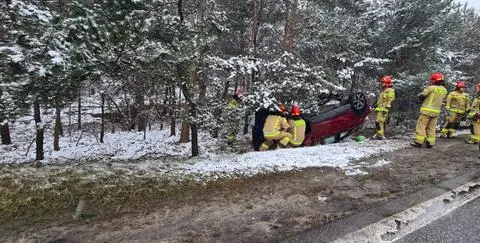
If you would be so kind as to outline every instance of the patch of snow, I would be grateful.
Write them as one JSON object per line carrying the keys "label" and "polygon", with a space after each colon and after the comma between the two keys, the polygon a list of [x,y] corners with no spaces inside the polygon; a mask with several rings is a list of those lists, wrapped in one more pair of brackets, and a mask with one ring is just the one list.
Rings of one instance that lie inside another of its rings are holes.
{"label": "patch of snow", "polygon": [[377,168],[382,167],[386,165],[391,164],[391,161],[386,160],[382,159],[380,159],[380,160],[375,163],[376,164],[371,165],[371,168]]}
{"label": "patch of snow", "polygon": [[51,60],[52,64],[57,65],[59,65],[63,63],[63,59],[61,53],[58,53],[60,52],[50,50],[49,52],[48,50],[48,54],[53,58]]}
{"label": "patch of snow", "polygon": [[325,197],[319,195],[317,198],[318,200],[323,202],[327,200],[329,198]]}
{"label": "patch of snow", "polygon": [[[345,170],[345,174],[348,176],[359,175],[365,175],[369,173],[364,170],[364,169],[373,168],[378,168],[383,167],[391,163],[392,162],[384,159],[381,159],[379,160],[373,164],[368,164],[364,162],[359,164],[351,165],[346,166]],[[402,148],[407,146],[406,143],[405,144],[397,145],[398,147],[396,148]],[[366,141],[371,141],[369,140],[368,140]]]}
{"label": "patch of snow", "polygon": [[336,100],[331,100],[325,104],[323,105],[336,105],[340,104],[340,101]]}
{"label": "patch of snow", "polygon": [[369,174],[367,172],[362,170],[358,168],[353,168],[355,169],[350,169],[345,171],[345,175],[349,176],[360,175],[365,175]]}

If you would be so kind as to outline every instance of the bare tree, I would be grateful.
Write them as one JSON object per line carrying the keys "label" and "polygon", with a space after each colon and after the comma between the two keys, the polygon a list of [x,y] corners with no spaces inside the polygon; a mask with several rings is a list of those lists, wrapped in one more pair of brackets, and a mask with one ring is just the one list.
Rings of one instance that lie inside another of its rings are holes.
{"label": "bare tree", "polygon": [[43,160],[44,158],[44,151],[43,147],[44,139],[44,128],[41,120],[40,107],[40,103],[36,100],[34,103],[34,118],[36,125],[36,160]]}
{"label": "bare tree", "polygon": [[297,24],[297,16],[298,0],[287,0],[286,3],[286,14],[285,18],[284,35],[284,40],[285,50],[289,52],[293,52],[294,39],[296,34]]}
{"label": "bare tree", "polygon": [[54,142],[53,140],[54,146],[54,151],[59,151],[60,149],[59,143],[61,130],[61,108],[58,104],[55,109],[55,117],[54,136]]}
{"label": "bare tree", "polygon": [[2,143],[3,145],[7,145],[11,144],[11,139],[9,125],[7,120],[6,122],[0,121],[1,122],[2,122],[0,126],[1,133],[1,137]]}

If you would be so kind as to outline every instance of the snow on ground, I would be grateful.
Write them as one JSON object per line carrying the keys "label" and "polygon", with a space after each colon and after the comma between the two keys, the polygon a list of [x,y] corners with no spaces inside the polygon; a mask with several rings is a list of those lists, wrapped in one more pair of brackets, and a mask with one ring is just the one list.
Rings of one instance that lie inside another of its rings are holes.
{"label": "snow on ground", "polygon": [[391,162],[381,160],[374,164],[355,164],[356,160],[374,155],[385,153],[400,149],[408,146],[408,142],[404,140],[386,140],[382,141],[372,140],[368,140],[364,143],[359,143],[351,141],[336,144],[322,145],[311,147],[284,149],[262,152],[250,152],[243,154],[226,154],[220,155],[208,153],[195,158],[191,158],[178,161],[172,161],[147,160],[134,163],[113,163],[112,167],[139,177],[138,171],[141,171],[140,177],[149,177],[161,175],[166,175],[174,177],[187,177],[202,180],[208,180],[222,178],[232,178],[240,176],[252,176],[258,174],[271,172],[299,170],[312,167],[333,167],[343,169],[347,175],[366,174],[361,168],[371,168],[380,167],[388,164]]}
{"label": "snow on ground", "polygon": [[[165,176],[173,179],[186,177],[201,180],[208,180],[222,178],[230,178],[240,176],[251,176],[262,173],[297,170],[312,167],[334,167],[344,169],[348,175],[361,174],[366,174],[361,168],[388,165],[388,161],[379,161],[373,165],[354,164],[355,160],[400,149],[408,146],[408,142],[404,140],[368,140],[363,143],[348,141],[342,143],[299,148],[281,149],[264,152],[251,152],[240,154],[221,152],[217,141],[211,139],[208,134],[201,134],[200,147],[203,152],[200,156],[193,158],[189,157],[190,151],[190,144],[177,144],[178,137],[170,137],[166,130],[148,131],[146,140],[143,140],[143,133],[133,132],[121,132],[106,135],[104,144],[100,144],[93,135],[84,136],[80,141],[78,135],[61,139],[61,151],[56,152],[52,151],[51,138],[47,138],[44,166],[41,170],[29,167],[22,167],[25,176],[29,174],[36,176],[43,173],[62,173],[62,171],[75,171],[75,173],[84,174],[86,179],[96,179],[114,174],[130,177],[148,177]],[[12,163],[17,164],[32,161],[34,154],[34,148],[25,156],[25,142],[22,146],[1,146],[0,155],[4,164]],[[138,159],[150,153],[160,155],[158,159]]]}
{"label": "snow on ground", "polygon": [[[391,163],[392,162],[382,159],[381,159],[376,162],[377,163],[371,164],[367,164],[366,162],[362,162],[358,164],[350,165],[346,166],[345,169],[345,174],[348,175],[365,175],[369,173],[364,170],[366,168],[376,168],[383,167]],[[403,144],[405,148],[405,146],[407,145]]]}
{"label": "snow on ground", "polygon": [[[170,137],[170,130],[165,129],[163,130],[157,130],[147,131],[145,141],[143,132],[137,132],[133,131],[127,132],[106,133],[104,139],[104,143],[99,142],[98,134],[75,132],[72,136],[60,137],[60,151],[53,151],[53,136],[47,131],[44,144],[45,156],[44,163],[65,162],[76,160],[99,160],[103,159],[122,160],[131,160],[140,159],[149,155],[156,157],[168,156],[173,157],[189,157],[191,149],[190,143],[184,144],[178,144],[179,136]],[[21,164],[31,162],[35,159],[35,143],[30,146],[34,136],[32,129],[26,129],[29,139],[19,142],[14,142],[11,146],[0,145],[0,156],[2,157],[0,164]],[[200,133],[199,139],[202,140],[201,149],[206,152],[213,150],[218,149],[218,144],[216,140],[212,140],[207,133]],[[13,136],[14,139],[19,136]]]}
{"label": "snow on ground", "polygon": [[187,173],[197,173],[201,174],[216,173],[225,173],[230,174],[242,171],[248,174],[253,174],[267,170],[270,171],[286,171],[311,167],[318,167],[327,166],[344,168],[349,165],[349,162],[376,154],[385,152],[389,152],[409,145],[404,141],[377,141],[371,140],[365,143],[347,142],[343,143],[300,148],[282,149],[266,152],[254,152],[228,157],[210,154],[201,158],[195,163],[184,168]]}
{"label": "snow on ground", "polygon": [[[404,139],[384,140],[386,141],[368,140],[363,143],[348,141],[342,143],[309,147],[285,149],[263,152],[250,152],[242,154],[237,154],[226,152],[219,140],[212,139],[208,133],[203,132],[199,133],[200,150],[201,156],[190,158],[191,148],[190,143],[184,144],[178,144],[179,135],[171,137],[169,129],[147,131],[145,140],[143,132],[125,131],[105,134],[104,143],[98,142],[98,132],[91,129],[84,132],[74,130],[70,137],[66,127],[65,136],[60,139],[61,151],[53,151],[53,111],[44,112],[43,121],[46,128],[44,149],[45,149],[44,171],[72,170],[81,173],[85,172],[90,179],[110,175],[114,172],[118,172],[123,175],[139,177],[153,177],[163,175],[178,177],[191,177],[199,179],[211,179],[236,176],[248,176],[275,171],[282,171],[299,170],[311,167],[337,167],[343,169],[348,175],[363,174],[367,173],[362,168],[387,165],[389,161],[379,161],[375,165],[357,164],[351,163],[356,160],[378,154],[393,151],[408,146],[408,142]],[[0,145],[0,164],[17,165],[33,162],[35,157],[35,124],[32,117],[28,116],[18,119],[11,127],[13,145]],[[89,115],[95,100],[92,99],[85,103],[90,103],[88,110],[83,120],[88,123],[100,123]],[[33,175],[39,172],[37,168],[21,167]],[[240,140],[248,140],[248,137],[241,137]],[[67,120],[64,114],[63,121]]]}

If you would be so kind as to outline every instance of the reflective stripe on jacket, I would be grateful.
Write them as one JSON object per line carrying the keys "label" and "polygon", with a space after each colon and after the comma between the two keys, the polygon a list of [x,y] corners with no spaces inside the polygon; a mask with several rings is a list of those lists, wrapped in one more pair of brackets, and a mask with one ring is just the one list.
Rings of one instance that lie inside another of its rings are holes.
{"label": "reflective stripe on jacket", "polygon": [[440,113],[443,102],[448,92],[445,88],[446,87],[436,85],[432,85],[424,89],[424,91],[419,95],[426,97],[422,104],[420,109],[420,113],[431,117],[437,117]]}
{"label": "reflective stripe on jacket", "polygon": [[284,117],[277,115],[268,115],[265,121],[265,123],[263,128],[263,132],[265,137],[272,137],[276,136],[280,134],[280,130],[286,130],[290,127],[285,117]]}
{"label": "reflective stripe on jacket", "polygon": [[240,106],[240,103],[236,100],[232,98],[232,99],[228,101],[227,106],[229,108],[236,108]]}
{"label": "reflective stripe on jacket", "polygon": [[454,112],[460,114],[464,114],[467,109],[468,109],[469,103],[469,98],[468,96],[465,92],[453,91],[448,94],[446,101],[446,109],[452,112]]}
{"label": "reflective stripe on jacket", "polygon": [[296,120],[292,119],[291,119],[288,121],[291,128],[290,129],[291,135],[292,133],[292,137],[289,142],[296,146],[300,146],[305,138],[306,124],[305,120],[301,119]]}
{"label": "reflective stripe on jacket", "polygon": [[468,118],[472,118],[476,115],[475,114],[479,113],[480,115],[480,97],[476,97],[473,101],[470,107],[470,111],[468,115],[470,117]]}
{"label": "reflective stripe on jacket", "polygon": [[376,105],[375,111],[380,112],[388,112],[388,111],[391,107],[392,102],[395,100],[395,92],[393,88],[385,88],[380,94],[377,103],[377,107]]}

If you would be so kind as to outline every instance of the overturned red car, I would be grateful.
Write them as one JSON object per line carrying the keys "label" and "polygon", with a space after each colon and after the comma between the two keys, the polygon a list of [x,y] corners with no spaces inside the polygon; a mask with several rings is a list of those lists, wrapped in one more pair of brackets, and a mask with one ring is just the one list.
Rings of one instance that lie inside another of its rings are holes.
{"label": "overturned red car", "polygon": [[[362,127],[371,109],[368,103],[366,96],[361,92],[354,92],[348,96],[348,99],[322,107],[320,114],[302,114],[307,124],[306,135],[303,145],[315,145],[341,141]],[[252,142],[255,150],[258,151],[260,146],[263,142],[263,125],[268,114],[267,109],[261,109],[255,113],[255,125],[252,130]]]}

